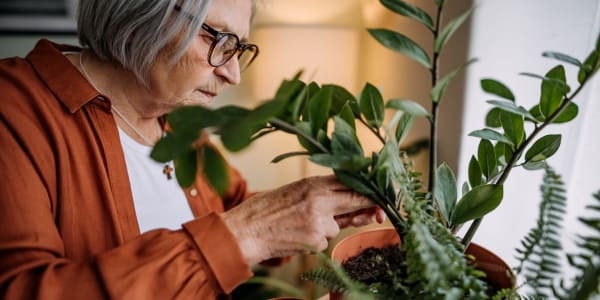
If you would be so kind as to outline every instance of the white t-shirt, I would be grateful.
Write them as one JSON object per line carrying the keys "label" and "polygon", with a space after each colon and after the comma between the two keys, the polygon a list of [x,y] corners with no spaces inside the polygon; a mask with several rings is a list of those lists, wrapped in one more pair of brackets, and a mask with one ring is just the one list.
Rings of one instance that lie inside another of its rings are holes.
{"label": "white t-shirt", "polygon": [[183,191],[176,181],[174,170],[172,173],[172,179],[168,180],[163,171],[165,164],[154,161],[150,156],[152,147],[141,144],[134,140],[119,128],[119,133],[121,144],[123,149],[133,197],[135,210],[141,234],[153,229],[161,228],[174,229],[172,230],[181,229],[181,224],[193,220],[193,214]]}

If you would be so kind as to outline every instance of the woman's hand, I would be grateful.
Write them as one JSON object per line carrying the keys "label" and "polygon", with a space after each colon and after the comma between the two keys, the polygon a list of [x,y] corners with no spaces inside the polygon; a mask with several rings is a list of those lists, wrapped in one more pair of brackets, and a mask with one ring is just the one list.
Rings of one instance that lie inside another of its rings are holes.
{"label": "woman's hand", "polygon": [[375,220],[380,222],[384,219],[382,210],[374,207],[373,202],[366,197],[349,189],[339,182],[332,176],[311,177],[300,180],[276,189],[256,194],[236,207],[222,214],[223,219],[237,239],[244,256],[249,264],[255,264],[270,258],[286,256],[302,253],[307,253],[311,250],[324,250],[328,245],[328,241],[338,235],[340,227],[366,225]]}

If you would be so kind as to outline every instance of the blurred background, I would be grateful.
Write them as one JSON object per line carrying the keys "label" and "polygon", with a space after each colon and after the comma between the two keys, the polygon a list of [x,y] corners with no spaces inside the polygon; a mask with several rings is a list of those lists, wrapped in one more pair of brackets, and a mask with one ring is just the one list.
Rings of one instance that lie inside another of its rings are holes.
{"label": "blurred background", "polygon": [[[380,89],[385,99],[398,98],[415,100],[429,108],[429,73],[420,65],[383,47],[367,34],[366,28],[386,28],[402,32],[428,49],[433,41],[429,32],[418,23],[391,13],[376,0],[259,0],[250,41],[259,45],[261,52],[255,63],[242,76],[242,83],[219,96],[216,106],[231,104],[252,107],[271,97],[281,81],[303,69],[302,80],[340,84],[356,95],[368,81]],[[485,101],[492,99],[481,91],[479,79],[492,78],[502,81],[511,88],[519,104],[528,107],[539,100],[539,85],[536,79],[517,75],[521,72],[543,74],[557,62],[540,56],[543,51],[557,51],[582,59],[589,53],[600,30],[600,5],[598,0],[565,1],[561,0],[482,0],[478,1],[447,1],[444,23],[469,7],[476,6],[474,13],[465,26],[456,33],[442,54],[442,75],[470,58],[479,59],[451,83],[441,106],[439,161],[445,161],[454,169],[461,184],[465,180],[468,161],[476,151],[478,140],[466,136],[469,132],[483,127],[485,114],[489,108]],[[569,192],[567,231],[564,237],[565,248],[569,249],[575,233],[581,231],[575,217],[584,213],[584,206],[600,188],[600,140],[594,131],[600,127],[600,81],[597,75],[593,82],[576,98],[581,113],[575,121],[559,127],[550,127],[545,133],[563,133],[562,148],[549,162],[562,174]],[[63,43],[78,44],[74,32],[75,0],[33,1],[0,0],[0,57],[24,56],[41,36]],[[539,187],[542,171],[528,172],[519,169],[512,173],[506,184],[504,201],[499,208],[486,217],[474,240],[497,253],[511,265],[515,265],[514,248],[536,220],[540,196]],[[276,164],[269,163],[276,155],[300,148],[294,138],[281,134],[272,134],[239,153],[228,153],[227,157],[246,177],[252,189],[269,189],[307,176],[330,173],[301,158],[291,158]],[[308,295],[322,293],[308,283],[299,281],[298,274],[313,267],[316,262],[313,256],[296,257],[284,266],[259,270],[305,289]],[[419,120],[406,140],[405,146],[421,142],[430,135],[426,120]],[[428,152],[424,150],[413,155],[417,169],[426,175]],[[30,12],[22,6],[37,2],[52,2],[47,14],[38,10]],[[366,132],[360,132],[365,150],[378,149],[379,143]],[[435,1],[409,1],[433,14]],[[567,80],[575,86],[576,71],[567,65]],[[341,238],[357,229],[342,231]]]}

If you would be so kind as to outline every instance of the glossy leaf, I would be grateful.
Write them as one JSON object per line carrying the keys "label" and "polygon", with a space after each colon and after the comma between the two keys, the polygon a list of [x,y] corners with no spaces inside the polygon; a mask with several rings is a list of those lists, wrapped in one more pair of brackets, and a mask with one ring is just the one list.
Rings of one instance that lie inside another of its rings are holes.
{"label": "glossy leaf", "polygon": [[404,1],[398,0],[381,0],[380,2],[386,7],[391,10],[403,16],[405,16],[415,20],[425,25],[429,29],[434,30],[432,18],[426,12],[419,8]]}
{"label": "glossy leaf", "polygon": [[455,176],[450,167],[446,163],[442,163],[438,168],[436,172],[436,183],[434,191],[435,199],[437,202],[440,212],[446,220],[450,220],[450,214],[453,210],[457,200],[457,185]]}
{"label": "glossy leaf", "polygon": [[196,177],[197,167],[197,154],[195,150],[190,150],[181,155],[178,159],[174,160],[175,171],[176,178],[180,186],[185,188],[189,187],[193,184]]}
{"label": "glossy leaf", "polygon": [[337,179],[343,184],[362,194],[367,195],[372,195],[376,192],[368,186],[365,182],[355,175],[347,172],[334,170],[334,173]]}
{"label": "glossy leaf", "polygon": [[331,111],[330,115],[339,114],[341,110],[345,105],[349,105],[355,117],[360,116],[360,109],[357,101],[354,95],[353,95],[345,88],[341,86],[337,85],[329,84],[325,84],[327,85],[323,85],[323,88],[327,88],[332,90],[332,96]]}
{"label": "glossy leaf", "polygon": [[344,155],[350,155],[363,156],[363,151],[355,132],[349,124],[345,121],[335,115],[334,120],[335,126],[334,131],[332,135],[332,139],[331,144],[332,154],[337,155],[339,154]]}
{"label": "glossy leaf", "polygon": [[482,139],[478,147],[478,161],[481,168],[482,173],[485,177],[489,179],[495,175],[496,163],[496,157],[494,147],[492,143],[488,140]]}
{"label": "glossy leaf", "polygon": [[483,182],[483,177],[482,179],[483,174],[479,163],[476,158],[472,154],[469,164],[468,171],[468,175],[469,183],[473,188],[482,184]]}
{"label": "glossy leaf", "polygon": [[455,68],[438,81],[435,86],[431,89],[430,94],[432,101],[436,103],[440,102],[442,97],[444,94],[447,87],[456,75],[464,68],[476,61],[476,59],[472,59]]}
{"label": "glossy leaf", "polygon": [[431,117],[427,109],[420,104],[416,102],[411,100],[401,99],[392,99],[387,102],[386,107],[403,111],[414,116],[424,116],[430,119]]}
{"label": "glossy leaf", "polygon": [[395,133],[396,139],[398,143],[401,143],[406,136],[407,136],[414,123],[415,117],[411,115],[408,114],[404,114],[400,119],[396,128]]}
{"label": "glossy leaf", "polygon": [[492,105],[501,110],[512,113],[522,116],[528,120],[537,121],[537,119],[526,109],[524,107],[515,105],[514,103],[510,101],[498,100],[488,100],[486,102]]}
{"label": "glossy leaf", "polygon": [[[561,88],[561,86],[553,83],[553,81],[548,81],[544,80],[542,84],[540,102],[540,112],[546,117],[551,116],[560,106],[567,91]],[[566,84],[566,79],[565,70],[563,66],[559,65],[548,72],[545,77],[553,79],[558,80]]]}
{"label": "glossy leaf", "polygon": [[229,185],[229,176],[226,163],[223,157],[213,148],[209,146],[205,146],[202,151],[203,155],[203,170],[205,177],[209,182],[212,187],[216,190],[219,195],[224,195]]}
{"label": "glossy leaf", "polygon": [[511,145],[500,142],[498,142],[494,147],[496,155],[496,158],[499,165],[507,165],[510,160],[512,159],[513,155],[514,154],[512,148],[513,148]]}
{"label": "glossy leaf", "polygon": [[311,97],[308,104],[311,127],[313,134],[315,134],[321,129],[326,131],[326,127],[329,117],[329,112],[331,107],[332,97],[332,90],[327,88],[322,88],[318,93]]}
{"label": "glossy leaf", "polygon": [[482,79],[480,82],[482,89],[486,92],[514,102],[515,101],[515,97],[511,90],[505,85],[501,82],[493,79]]}
{"label": "glossy leaf", "polygon": [[491,129],[485,128],[483,129],[474,131],[468,134],[469,136],[476,137],[489,140],[500,141],[512,145],[512,141],[505,136],[503,134],[493,130]]}
{"label": "glossy leaf", "polygon": [[382,125],[384,117],[384,105],[382,96],[378,89],[368,82],[363,89],[360,96],[359,101],[360,110],[366,119],[367,123],[372,127],[378,128]]}
{"label": "glossy leaf", "polygon": [[566,54],[550,51],[546,51],[542,53],[542,56],[545,57],[556,59],[556,60],[568,63],[578,67],[582,67],[583,65],[579,60]]}
{"label": "glossy leaf", "polygon": [[502,185],[488,184],[475,187],[461,198],[461,199],[457,204],[452,215],[452,224],[457,225],[462,224],[470,220],[473,220],[484,216],[495,209],[501,203],[503,196],[503,189]]}
{"label": "glossy leaf", "polygon": [[525,72],[521,72],[523,73],[519,73],[519,75],[540,79],[544,82],[548,83],[553,86],[554,86],[559,90],[565,95],[570,92],[570,88],[569,85],[567,85],[565,81],[559,80],[554,78],[550,78],[531,73]]}
{"label": "glossy leaf", "polygon": [[532,171],[544,169],[547,165],[546,161],[544,160],[540,161],[532,161],[524,163],[523,166],[524,169]]}
{"label": "glossy leaf", "polygon": [[[600,49],[596,49],[596,50],[591,52],[584,62],[584,66],[580,68],[579,72],[578,73],[578,82],[581,84],[588,80],[592,74],[593,74],[597,71],[599,62],[600,60]],[[599,42],[600,40],[600,35],[598,40]]]}
{"label": "glossy leaf", "polygon": [[523,116],[508,112],[504,111],[501,114],[501,119],[502,127],[506,136],[511,140],[513,145],[517,147],[521,144],[525,137],[524,122]]}
{"label": "glossy leaf", "polygon": [[473,8],[470,8],[457,17],[450,21],[443,29],[435,41],[434,50],[436,53],[440,53],[442,49],[452,36],[458,30],[471,14],[473,12]]}
{"label": "glossy leaf", "polygon": [[397,32],[386,29],[368,29],[368,32],[380,43],[387,48],[400,53],[430,69],[431,67],[431,62],[426,52],[415,42],[406,36]]}
{"label": "glossy leaf", "polygon": [[558,134],[554,135],[547,135],[537,140],[527,151],[524,159],[528,162],[532,161],[533,162],[545,160],[550,157],[559,149],[561,142],[561,135]]}
{"label": "glossy leaf", "polygon": [[192,150],[191,145],[193,139],[182,138],[174,133],[167,133],[164,137],[159,140],[154,146],[150,155],[153,160],[160,162],[165,163],[176,159],[187,152]]}
{"label": "glossy leaf", "polygon": [[[578,107],[576,103],[570,102],[565,109],[565,110],[560,113],[553,121],[554,124],[566,123],[574,119],[578,114]],[[530,111],[534,117],[541,121],[545,121],[546,118],[541,113],[539,109],[539,104],[533,107]]]}
{"label": "glossy leaf", "polygon": [[487,127],[495,128],[499,128],[501,127],[500,114],[502,110],[500,108],[494,107],[486,114],[485,123]]}
{"label": "glossy leaf", "polygon": [[202,106],[184,106],[176,109],[167,115],[167,120],[173,131],[185,130],[186,131],[193,131],[197,133],[202,129],[222,124],[223,120],[220,115],[213,110]]}
{"label": "glossy leaf", "polygon": [[289,152],[278,155],[270,161],[273,163],[277,163],[285,159],[296,156],[310,155],[310,153],[306,151],[296,151],[292,152]]}
{"label": "glossy leaf", "polygon": [[[313,153],[317,153],[321,152],[318,148],[307,140],[307,139],[300,135],[297,135],[297,136],[299,142],[308,152]],[[311,124],[308,122],[302,121],[296,124],[296,125],[298,129],[306,135],[308,136],[315,137],[312,133]]]}
{"label": "glossy leaf", "polygon": [[353,131],[356,131],[355,118],[354,114],[348,103],[343,106],[338,115],[338,116],[349,124]]}
{"label": "glossy leaf", "polygon": [[567,106],[564,111],[560,113],[557,117],[552,123],[558,124],[561,123],[565,123],[570,121],[574,119],[578,114],[578,109],[579,111],[577,104],[573,102],[570,102]]}
{"label": "glossy leaf", "polygon": [[345,155],[335,155],[320,153],[310,155],[309,160],[314,163],[333,169],[354,172],[358,172],[370,165],[370,159],[359,156]]}

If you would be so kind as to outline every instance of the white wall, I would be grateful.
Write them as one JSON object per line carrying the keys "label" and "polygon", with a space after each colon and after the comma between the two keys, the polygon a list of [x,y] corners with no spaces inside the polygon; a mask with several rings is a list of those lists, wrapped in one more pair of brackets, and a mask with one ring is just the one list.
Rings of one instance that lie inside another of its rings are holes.
{"label": "white wall", "polygon": [[[556,0],[480,0],[473,17],[469,57],[478,57],[479,61],[468,70],[462,137],[467,137],[462,141],[459,170],[466,170],[458,176],[464,181],[470,156],[476,152],[478,139],[465,136],[470,132],[483,127],[484,114],[489,108],[485,101],[494,98],[481,92],[479,80],[484,77],[491,77],[500,80],[509,86],[517,98],[517,103],[529,108],[539,100],[539,80],[517,75],[525,71],[542,75],[559,62],[540,56],[543,51],[558,51],[583,60],[595,43],[600,27],[600,6],[598,0],[576,0],[572,1]],[[552,126],[544,133],[559,132],[564,134],[561,149],[549,162],[562,174],[569,191],[568,218],[565,223],[567,233],[563,236],[563,244],[572,242],[575,233],[581,230],[574,217],[585,213],[583,205],[591,203],[592,194],[600,189],[600,140],[596,131],[600,126],[600,76],[596,76],[591,83],[576,99],[581,113],[575,121],[563,126]],[[511,175],[505,186],[505,198],[500,207],[485,218],[474,240],[496,252],[512,266],[516,265],[515,250],[523,236],[535,223],[540,199],[539,185],[541,181],[542,171],[531,172],[517,169]],[[577,86],[575,67],[565,65],[569,82],[573,88]],[[566,244],[568,250],[573,247]]]}

